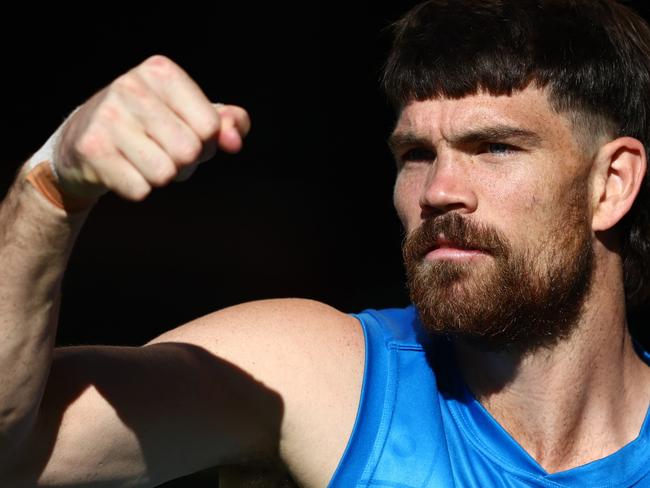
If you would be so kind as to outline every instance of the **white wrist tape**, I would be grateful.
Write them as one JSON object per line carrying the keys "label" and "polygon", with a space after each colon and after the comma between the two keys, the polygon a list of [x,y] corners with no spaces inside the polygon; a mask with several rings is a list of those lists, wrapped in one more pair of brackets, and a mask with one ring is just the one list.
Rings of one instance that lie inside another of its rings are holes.
{"label": "white wrist tape", "polygon": [[38,165],[45,161],[47,161],[51,168],[54,177],[57,182],[59,179],[55,161],[55,152],[65,125],[69,118],[77,112],[80,108],[80,105],[71,113],[66,118],[40,149],[32,155],[27,164],[29,170],[31,170]]}
{"label": "white wrist tape", "polygon": [[57,145],[68,117],[55,132],[37,152],[30,158],[26,164],[27,170],[25,176],[25,180],[29,183],[47,200],[56,207],[65,211],[70,214],[89,210],[98,199],[94,197],[83,197],[63,192],[59,185],[59,178],[56,172],[55,158]]}

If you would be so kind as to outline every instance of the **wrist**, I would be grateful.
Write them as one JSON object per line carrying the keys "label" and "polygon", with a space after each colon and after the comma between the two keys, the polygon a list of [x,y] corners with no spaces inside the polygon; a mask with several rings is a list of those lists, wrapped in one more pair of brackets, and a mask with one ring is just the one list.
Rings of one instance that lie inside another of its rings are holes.
{"label": "wrist", "polygon": [[56,207],[61,209],[69,213],[78,213],[87,210],[97,202],[98,197],[83,197],[64,192],[61,188],[57,177],[53,170],[53,165],[50,160],[44,160],[30,168],[28,167],[25,178],[46,200]]}
{"label": "wrist", "polygon": [[[84,196],[76,194],[64,189],[57,170],[56,159],[56,151],[64,127],[69,116],[50,137],[46,142],[27,162],[25,166],[24,178],[37,189],[39,193],[53,205],[70,213],[77,213],[88,209],[94,205],[99,198],[95,196]],[[75,114],[77,108],[71,115]]]}

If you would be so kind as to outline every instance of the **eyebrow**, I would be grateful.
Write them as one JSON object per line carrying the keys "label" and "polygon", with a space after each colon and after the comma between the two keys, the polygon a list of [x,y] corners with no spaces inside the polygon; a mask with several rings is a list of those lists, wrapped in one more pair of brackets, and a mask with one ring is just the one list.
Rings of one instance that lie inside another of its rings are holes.
{"label": "eyebrow", "polygon": [[[535,147],[541,145],[542,139],[536,132],[522,128],[499,124],[500,125],[481,127],[463,132],[451,138],[449,141],[452,145],[464,145],[490,141],[510,141],[514,140],[518,141],[522,144]],[[393,153],[403,147],[414,146],[418,146],[431,147],[431,141],[426,137],[410,132],[395,132],[388,138],[387,143]]]}

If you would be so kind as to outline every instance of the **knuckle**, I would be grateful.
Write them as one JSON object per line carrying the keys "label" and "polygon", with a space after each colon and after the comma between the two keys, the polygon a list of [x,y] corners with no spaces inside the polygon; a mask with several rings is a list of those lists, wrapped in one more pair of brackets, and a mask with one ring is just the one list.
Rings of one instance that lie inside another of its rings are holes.
{"label": "knuckle", "polygon": [[105,154],[106,150],[107,142],[105,137],[97,131],[87,131],[74,143],[73,148],[75,154],[85,159],[95,158]]}
{"label": "knuckle", "polygon": [[101,104],[96,110],[95,115],[95,119],[110,124],[115,124],[121,122],[123,118],[122,110],[118,106],[116,103],[112,103],[109,101]]}
{"label": "knuckle", "polygon": [[162,79],[169,79],[177,77],[181,69],[179,66],[166,56],[157,54],[150,57],[142,63],[141,68],[147,73]]}
{"label": "knuckle", "polygon": [[112,84],[112,91],[116,92],[119,94],[130,94],[139,97],[145,97],[148,93],[147,87],[138,75],[132,72],[130,72],[117,78]]}

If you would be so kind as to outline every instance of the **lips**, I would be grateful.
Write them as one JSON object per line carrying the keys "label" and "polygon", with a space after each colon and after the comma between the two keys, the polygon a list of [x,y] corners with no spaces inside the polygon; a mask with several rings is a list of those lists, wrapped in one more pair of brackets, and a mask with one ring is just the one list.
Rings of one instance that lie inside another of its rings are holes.
{"label": "lips", "polygon": [[507,259],[509,252],[508,242],[496,229],[490,226],[473,221],[456,213],[449,213],[438,217],[424,220],[421,225],[412,231],[406,238],[402,249],[405,263],[410,263],[414,266],[424,259],[429,261],[448,260],[470,261],[488,256],[495,259]]}
{"label": "lips", "polygon": [[483,249],[448,239],[443,236],[439,236],[435,241],[432,246],[428,247],[423,257],[427,260],[435,260],[439,259],[452,260],[463,260],[473,258],[484,254]]}
{"label": "lips", "polygon": [[468,245],[455,241],[448,239],[443,236],[439,236],[435,241],[432,247],[428,251],[428,252],[444,248],[454,249],[467,251],[471,251],[484,252],[484,250],[480,248]]}

